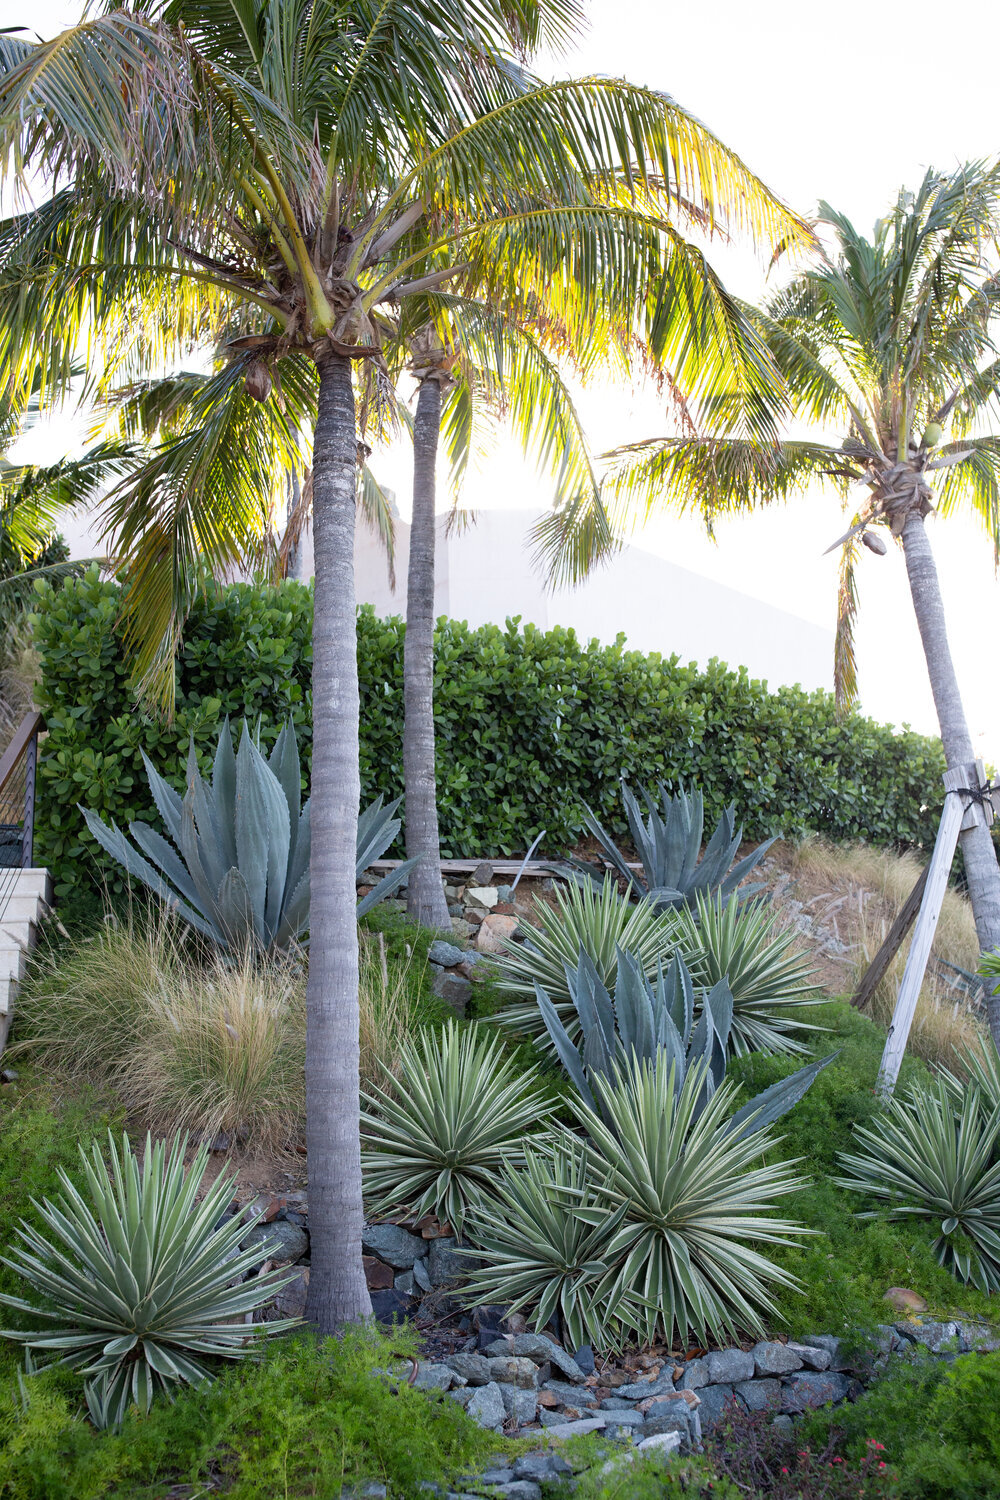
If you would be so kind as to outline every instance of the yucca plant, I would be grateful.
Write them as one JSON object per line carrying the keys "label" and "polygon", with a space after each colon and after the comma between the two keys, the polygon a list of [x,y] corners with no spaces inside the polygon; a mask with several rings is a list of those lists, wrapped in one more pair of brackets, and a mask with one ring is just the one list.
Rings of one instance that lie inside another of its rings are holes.
{"label": "yucca plant", "polygon": [[513,1312],[527,1310],[534,1327],[541,1332],[554,1318],[566,1348],[575,1349],[587,1342],[600,1351],[617,1350],[638,1327],[638,1303],[632,1289],[624,1286],[614,1302],[597,1295],[611,1267],[606,1255],[609,1238],[623,1217],[623,1208],[605,1214],[598,1225],[588,1225],[579,1215],[579,1205],[593,1202],[593,1184],[583,1142],[566,1133],[561,1139],[525,1150],[523,1169],[505,1168],[493,1187],[491,1202],[470,1214],[466,1228],[481,1263],[469,1276],[469,1296],[476,1304],[502,1302]]}
{"label": "yucca plant", "polygon": [[[690,1072],[699,1069],[704,1083],[694,1106],[696,1117],[723,1082],[731,1053],[730,1034],[734,1016],[734,999],[724,978],[709,991],[696,989],[683,959],[676,955],[665,972],[661,966],[654,981],[649,981],[632,955],[619,950],[616,983],[613,995],[603,984],[589,956],[581,950],[575,975],[567,974],[578,1023],[575,1042],[548,997],[539,987],[536,1002],[557,1056],[584,1102],[592,1110],[605,1113],[596,1080],[614,1081],[631,1061],[670,1068],[675,1090],[681,1091]],[[789,1110],[805,1095],[818,1073],[833,1060],[833,1055],[809,1064],[761,1093],[733,1115],[726,1128],[742,1134],[764,1129]]]}
{"label": "yucca plant", "polygon": [[733,1016],[728,1045],[732,1055],[741,1056],[751,1052],[800,1053],[807,1049],[797,1034],[817,1030],[791,1013],[803,1006],[822,1003],[810,978],[814,971],[806,957],[795,949],[795,933],[776,931],[778,916],[763,900],[726,904],[720,894],[697,894],[694,905],[677,909],[672,918],[675,941],[698,983],[709,988],[725,977],[733,996]]}
{"label": "yucca plant", "polygon": [[296,1319],[250,1324],[243,1319],[269,1301],[294,1273],[271,1273],[242,1279],[262,1258],[260,1245],[241,1252],[240,1243],[262,1216],[222,1218],[231,1199],[236,1175],[220,1174],[199,1202],[198,1195],[208,1162],[208,1149],[201,1146],[189,1168],[183,1167],[187,1136],[153,1143],[148,1136],[141,1165],[126,1136],[118,1146],[109,1132],[110,1172],[97,1145],[80,1152],[86,1188],[82,1193],[61,1168],[62,1194],[34,1205],[50,1238],[22,1220],[17,1232],[20,1242],[1,1259],[42,1296],[38,1304],[4,1293],[0,1301],[49,1325],[46,1330],[3,1330],[3,1336],[26,1344],[29,1354],[80,1370],[89,1378],[85,1388],[90,1416],[97,1427],[119,1426],[131,1404],[146,1412],[157,1392],[171,1394],[184,1384],[199,1385],[211,1378],[211,1359],[240,1359],[266,1337],[290,1328]]}
{"label": "yucca plant", "polygon": [[[839,1155],[840,1163],[851,1175],[836,1179],[837,1185],[887,1204],[890,1218],[920,1218],[933,1226],[935,1252],[939,1262],[961,1280],[992,1294],[1000,1289],[1000,1107],[985,1100],[976,1083],[966,1087],[958,1099],[949,1080],[940,1079],[929,1085],[914,1085],[904,1097],[894,1096],[872,1126],[854,1127],[859,1150]],[[887,1211],[884,1207],[862,1212],[859,1217],[874,1218]]]}
{"label": "yucca plant", "polygon": [[[699,893],[717,894],[724,905],[735,895],[738,901],[761,889],[759,884],[737,892],[740,882],[758,865],[775,839],[768,840],[734,866],[733,862],[742,841],[742,827],[737,827],[735,805],[725,809],[700,860],[704,823],[704,798],[699,788],[688,792],[683,786],[673,795],[658,781],[659,807],[648,790],[640,789],[647,816],[624,781],[622,794],[630,833],[642,867],[642,877],[627,861],[619,848],[589,808],[584,807],[584,821],[616,871],[627,881],[637,895],[648,898],[660,911],[690,906]],[[567,862],[579,878],[590,881],[603,879],[604,868],[570,858]]]}
{"label": "yucca plant", "polygon": [[725,1080],[702,1109],[706,1068],[703,1061],[691,1066],[679,1091],[675,1085],[675,1066],[661,1058],[652,1064],[632,1058],[613,1080],[594,1077],[601,1113],[574,1099],[573,1108],[588,1137],[587,1156],[593,1183],[593,1199],[579,1204],[578,1217],[596,1228],[607,1222],[608,1214],[621,1215],[604,1248],[611,1267],[597,1293],[614,1304],[629,1291],[637,1298],[640,1341],[699,1342],[763,1333],[766,1317],[775,1311],[769,1288],[798,1286],[794,1278],[760,1253],[759,1244],[791,1245],[792,1237],[810,1232],[795,1223],[772,1217],[773,1202],[804,1185],[789,1162],[766,1162],[763,1155],[772,1139],[767,1131],[734,1132],[729,1117],[736,1086]]}
{"label": "yucca plant", "polygon": [[[102,848],[157,894],[190,925],[223,949],[243,950],[252,945],[265,951],[286,948],[308,929],[310,902],[310,800],[302,806],[300,765],[293,721],[285,723],[269,758],[265,759],[243,722],[238,753],[234,753],[228,718],[220,733],[210,782],[200,777],[192,738],[188,756],[186,793],[182,798],[142,753],[152,796],[175,848],[145,822],[128,825],[137,850],[113,822],[110,830],[94,812],[81,808],[89,830]],[[357,876],[389,847],[401,827],[394,815],[400,800],[383,807],[382,796],[359,816],[356,864]],[[359,917],[403,883],[413,862],[406,861],[376,884],[357,906]]]}
{"label": "yucca plant", "polygon": [[553,1104],[537,1081],[519,1065],[504,1059],[499,1039],[475,1027],[461,1029],[451,1021],[439,1032],[426,1032],[400,1046],[397,1075],[392,1077],[391,1093],[378,1087],[365,1094],[361,1122],[365,1195],[374,1214],[404,1208],[417,1217],[433,1212],[461,1237],[467,1212],[482,1202],[504,1164],[520,1165],[524,1158],[524,1144],[551,1112]]}
{"label": "yucca plant", "polygon": [[649,977],[669,958],[675,944],[670,918],[644,899],[635,904],[622,897],[613,878],[607,876],[599,885],[588,883],[555,888],[555,907],[535,898],[534,925],[523,930],[527,933],[524,943],[502,955],[499,989],[526,997],[526,1002],[509,1006],[496,1017],[498,1024],[536,1034],[545,1034],[534,998],[537,986],[544,990],[571,1031],[575,1029],[575,1016],[566,969],[575,972],[581,950],[590,957],[604,985],[614,985],[620,951],[629,951]]}

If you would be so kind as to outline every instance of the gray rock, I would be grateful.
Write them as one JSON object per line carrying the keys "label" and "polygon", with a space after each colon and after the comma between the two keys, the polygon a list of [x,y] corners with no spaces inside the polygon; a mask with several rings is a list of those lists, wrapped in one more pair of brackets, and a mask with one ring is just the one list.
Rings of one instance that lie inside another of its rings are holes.
{"label": "gray rock", "polygon": [[292,1265],[308,1253],[309,1237],[306,1230],[287,1221],[276,1221],[269,1224],[260,1224],[251,1229],[240,1243],[244,1250],[260,1250],[261,1260],[270,1259],[277,1265]]}
{"label": "gray rock", "polygon": [[416,1288],[424,1292],[430,1292],[432,1286],[428,1272],[426,1258],[421,1258],[414,1262],[412,1270]]}
{"label": "gray rock", "polygon": [[704,1361],[708,1371],[708,1383],[732,1383],[752,1380],[755,1372],[755,1363],[753,1355],[738,1349],[725,1349],[727,1350],[709,1352]]}
{"label": "gray rock", "polygon": [[632,1402],[624,1398],[617,1396],[611,1396],[600,1400],[598,1404],[601,1410],[610,1411],[630,1410],[634,1409]]}
{"label": "gray rock", "polygon": [[545,1453],[538,1452],[519,1456],[514,1462],[513,1477],[517,1479],[526,1479],[543,1484],[557,1481],[564,1475],[572,1472],[571,1466],[558,1453]]}
{"label": "gray rock", "polygon": [[471,1353],[460,1353],[449,1357],[444,1361],[451,1369],[468,1381],[470,1385],[486,1385],[490,1380],[490,1361],[482,1354],[470,1352]]}
{"label": "gray rock", "polygon": [[733,1390],[750,1412],[757,1412],[770,1410],[779,1411],[781,1401],[781,1383],[772,1377],[753,1380],[741,1381],[734,1384]]}
{"label": "gray rock", "polygon": [[792,1434],[794,1430],[794,1425],[791,1416],[785,1414],[781,1414],[774,1417],[772,1423],[772,1427],[777,1431],[787,1436]]}
{"label": "gray rock", "polygon": [[757,1375],[779,1375],[793,1372],[802,1369],[802,1360],[794,1350],[785,1345],[775,1341],[762,1341],[754,1346],[753,1353]]}
{"label": "gray rock", "polygon": [[573,1357],[576,1363],[586,1376],[594,1374],[596,1368],[596,1364],[593,1349],[589,1344],[585,1344],[575,1351]]}
{"label": "gray rock", "polygon": [[412,1268],[416,1261],[426,1256],[428,1252],[428,1242],[393,1224],[365,1225],[362,1231],[362,1245],[364,1250],[377,1256],[395,1269],[403,1270]]}
{"label": "gray rock", "polygon": [[636,1430],[646,1425],[646,1418],[643,1413],[632,1409],[625,1408],[612,1411],[607,1414],[608,1429],[613,1425]]}
{"label": "gray rock", "polygon": [[460,1482],[475,1490],[478,1485],[492,1486],[509,1483],[515,1478],[514,1468],[496,1468],[484,1471],[481,1475],[462,1475]]}
{"label": "gray rock", "polygon": [[502,1394],[497,1384],[491,1381],[485,1385],[472,1388],[472,1395],[466,1406],[466,1413],[482,1427],[496,1431],[502,1430],[506,1414]]}
{"label": "gray rock", "polygon": [[340,1500],[386,1500],[387,1492],[387,1485],[372,1481],[356,1484],[343,1485],[340,1490]]}
{"label": "gray rock", "polygon": [[[943,1322],[927,1321],[920,1324],[910,1324],[904,1325],[906,1336],[935,1354],[944,1351],[957,1352],[959,1347],[959,1325],[955,1322]],[[897,1331],[903,1331],[897,1323]]]}
{"label": "gray rock", "polygon": [[498,902],[503,903],[510,903],[514,897],[514,889],[512,885],[508,884],[498,884],[497,889]]}
{"label": "gray rock", "polygon": [[428,1275],[433,1288],[456,1282],[477,1264],[475,1258],[456,1252],[457,1239],[448,1236],[431,1239],[428,1261]]}
{"label": "gray rock", "polygon": [[[876,1325],[874,1332],[876,1346],[880,1354],[887,1355],[899,1347],[900,1339],[896,1329],[891,1325]],[[838,1368],[836,1363],[831,1368]]]}
{"label": "gray rock", "polygon": [[465,1387],[454,1388],[447,1392],[448,1397],[452,1399],[465,1408],[467,1408],[477,1388],[470,1385]]}
{"label": "gray rock", "polygon": [[414,1295],[415,1291],[415,1280],[413,1270],[408,1270],[399,1273],[395,1276],[393,1284],[395,1289],[401,1291],[410,1296]]}
{"label": "gray rock", "polygon": [[666,1394],[675,1389],[671,1368],[667,1368],[658,1376],[618,1387],[617,1392],[618,1396],[631,1400],[642,1400],[652,1396]]}
{"label": "gray rock", "polygon": [[533,1389],[537,1386],[538,1376],[538,1367],[527,1357],[508,1356],[492,1358],[488,1361],[489,1369],[489,1378],[499,1383],[506,1383],[528,1389]]}
{"label": "gray rock", "polygon": [[432,988],[433,993],[443,1000],[459,1015],[464,1015],[472,994],[471,981],[462,975],[454,972],[437,969],[433,971]]}
{"label": "gray rock", "polygon": [[781,1411],[787,1414],[794,1414],[817,1408],[842,1399],[846,1396],[850,1383],[844,1375],[833,1371],[819,1372],[806,1371],[795,1375],[783,1384],[781,1400]]}
{"label": "gray rock", "polygon": [[417,1373],[413,1383],[414,1388],[422,1390],[449,1390],[456,1381],[456,1372],[446,1364],[421,1361],[418,1365]]}
{"label": "gray rock", "polygon": [[597,1392],[587,1387],[574,1386],[567,1383],[551,1380],[545,1382],[544,1389],[552,1392],[561,1403],[575,1407],[599,1405]]}
{"label": "gray rock", "polygon": [[710,1431],[721,1421],[736,1400],[732,1386],[725,1384],[716,1384],[700,1389],[701,1403],[698,1412],[703,1430]]}
{"label": "gray rock", "polygon": [[974,1322],[957,1322],[957,1326],[960,1345],[963,1351],[991,1352],[1000,1349],[1000,1334],[986,1324]]}
{"label": "gray rock", "polygon": [[677,1431],[688,1437],[690,1432],[689,1410],[685,1403],[668,1403],[667,1409],[657,1408],[655,1415],[651,1412],[644,1423],[643,1437]]}
{"label": "gray rock", "polygon": [[541,1500],[541,1491],[539,1485],[529,1480],[513,1480],[492,1489],[490,1493],[494,1496],[501,1497],[505,1500]]}
{"label": "gray rock", "polygon": [[535,1422],[537,1408],[537,1391],[533,1388],[526,1388],[504,1382],[497,1382],[503,1399],[506,1417],[514,1419],[519,1427]]}
{"label": "gray rock", "polygon": [[676,1385],[678,1389],[696,1390],[707,1386],[712,1380],[710,1369],[707,1359],[698,1358],[689,1361],[685,1364],[683,1373]]}
{"label": "gray rock", "polygon": [[456,945],[439,939],[431,943],[428,950],[428,959],[430,963],[446,968],[453,967],[461,963],[466,955],[464,950]]}
{"label": "gray rock", "polygon": [[803,1345],[813,1349],[825,1351],[830,1357],[828,1363],[824,1368],[839,1370],[847,1368],[847,1363],[842,1350],[842,1340],[834,1335],[814,1335],[804,1337],[797,1341],[798,1345]]}
{"label": "gray rock", "polygon": [[603,1430],[607,1424],[613,1418],[602,1415],[573,1421],[565,1421],[547,1425],[547,1431],[550,1436],[561,1439],[566,1439],[591,1432]]}
{"label": "gray rock", "polygon": [[824,1371],[831,1368],[832,1356],[829,1350],[799,1342],[790,1341],[785,1347],[794,1351],[800,1358],[806,1368],[818,1371]]}
{"label": "gray rock", "polygon": [[582,1370],[564,1349],[546,1336],[535,1333],[523,1333],[514,1335],[507,1335],[488,1344],[485,1352],[492,1357],[512,1355],[528,1357],[539,1365],[549,1362],[573,1383],[582,1384],[586,1378]]}
{"label": "gray rock", "polygon": [[643,1437],[637,1446],[637,1451],[642,1457],[647,1459],[655,1457],[662,1459],[680,1450],[683,1442],[683,1434],[678,1431],[670,1431]]}

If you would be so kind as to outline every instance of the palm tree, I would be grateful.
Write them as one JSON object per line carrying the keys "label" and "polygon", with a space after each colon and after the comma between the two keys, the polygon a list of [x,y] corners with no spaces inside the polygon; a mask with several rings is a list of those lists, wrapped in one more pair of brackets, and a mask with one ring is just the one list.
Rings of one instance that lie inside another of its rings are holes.
{"label": "palm tree", "polygon": [[[454,282],[467,266],[486,266],[505,237],[497,202],[548,193],[551,203],[533,217],[532,253],[518,269],[518,296],[540,296],[573,257],[607,269],[626,263],[638,283],[671,203],[691,202],[713,223],[726,203],[764,239],[799,233],[800,227],[727,149],[663,95],[608,79],[531,85],[510,55],[561,32],[577,15],[571,0],[504,5],[468,0],[270,0],[156,0],[138,12],[111,11],[40,45],[0,36],[0,144],[6,161],[54,182],[49,202],[12,223],[0,245],[0,356],[17,372],[30,350],[57,389],[84,328],[103,343],[107,373],[128,377],[205,335],[206,323],[226,334],[229,362],[213,381],[198,430],[164,443],[110,512],[128,567],[128,600],[141,677],[169,703],[173,653],[191,590],[193,562],[225,567],[261,527],[274,473],[250,405],[315,384],[312,489],[316,579],[313,651],[313,876],[306,1071],[312,1262],[308,1314],[325,1331],[370,1311],[360,1255],[362,1216],[358,1129],[357,944],[353,870],[359,783],[353,548],[358,440],[392,405],[381,345],[407,297]],[[437,269],[427,272],[427,224],[435,225]],[[224,454],[240,450],[240,466],[226,465]]]}
{"label": "palm tree", "polygon": [[[901,192],[893,210],[867,239],[843,216],[823,203],[819,222],[832,232],[833,246],[820,263],[795,276],[756,316],[757,325],[790,390],[796,414],[829,436],[784,439],[776,445],[762,444],[728,424],[726,410],[704,412],[705,433],[656,439],[623,447],[611,454],[603,493],[620,524],[639,507],[698,508],[707,519],[784,499],[818,478],[836,486],[846,500],[859,487],[849,531],[835,545],[843,546],[834,680],[841,704],[852,707],[857,697],[852,627],[856,608],[855,574],[860,544],[884,554],[886,531],[902,548],[948,766],[966,768],[975,757],[948,641],[942,597],[925,522],[935,506],[944,517],[964,508],[978,518],[1000,557],[1000,426],[1000,352],[997,343],[1000,284],[992,254],[1000,199],[1000,166],[973,163],[945,177],[929,171],[916,193]],[[1000,870],[988,828],[982,822],[960,834],[968,887],[982,950],[1000,947]],[[991,1003],[990,1027],[1000,1043],[1000,1004]]]}

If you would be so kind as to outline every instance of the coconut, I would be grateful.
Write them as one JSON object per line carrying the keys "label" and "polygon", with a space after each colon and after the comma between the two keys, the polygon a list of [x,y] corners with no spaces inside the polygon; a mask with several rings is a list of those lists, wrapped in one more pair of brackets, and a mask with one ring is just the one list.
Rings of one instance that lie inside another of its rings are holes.
{"label": "coconut", "polygon": [[265,401],[270,393],[272,384],[270,375],[266,364],[261,358],[256,358],[249,365],[245,374],[245,386],[249,395],[257,401]]}
{"label": "coconut", "polygon": [[867,548],[877,555],[883,556],[887,553],[887,548],[883,539],[876,533],[870,532],[866,530],[862,535],[862,542]]}
{"label": "coconut", "polygon": [[930,449],[934,448],[940,443],[943,433],[943,427],[939,422],[931,421],[927,425],[924,431],[923,438],[923,447]]}

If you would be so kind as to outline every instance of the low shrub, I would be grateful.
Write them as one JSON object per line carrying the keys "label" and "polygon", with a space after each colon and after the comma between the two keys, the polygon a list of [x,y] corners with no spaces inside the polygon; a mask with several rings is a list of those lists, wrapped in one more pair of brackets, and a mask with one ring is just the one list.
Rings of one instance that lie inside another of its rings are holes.
{"label": "low shrub", "polygon": [[706,1459],[715,1474],[733,1485],[736,1493],[774,1500],[882,1500],[899,1494],[897,1475],[893,1465],[887,1461],[885,1445],[872,1437],[855,1452],[834,1418],[830,1425],[820,1426],[813,1442],[798,1432],[783,1432],[774,1426],[769,1414],[745,1412],[732,1408],[705,1441]]}

